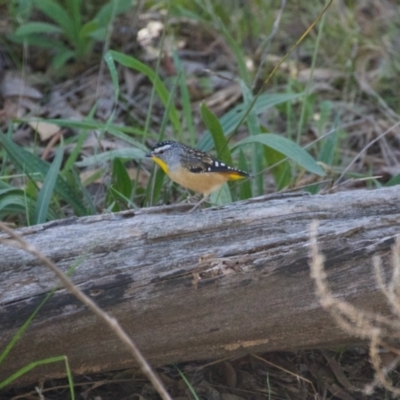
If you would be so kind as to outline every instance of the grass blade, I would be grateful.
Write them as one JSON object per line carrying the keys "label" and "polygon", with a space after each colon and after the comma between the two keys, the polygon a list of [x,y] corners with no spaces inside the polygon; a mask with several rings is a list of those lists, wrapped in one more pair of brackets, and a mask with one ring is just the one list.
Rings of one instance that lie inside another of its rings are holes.
{"label": "grass blade", "polygon": [[[35,208],[35,200],[30,197],[24,190],[16,189],[12,186],[10,189],[2,190],[0,192],[0,220],[4,217],[9,217],[12,215],[17,215],[25,212],[27,221],[30,221],[30,216],[32,216],[34,212]],[[53,219],[57,219],[58,215],[54,211],[50,209],[49,212],[49,218]]]}
{"label": "grass blade", "polygon": [[34,216],[33,224],[38,224],[46,222],[49,207],[50,203],[56,183],[59,174],[64,152],[62,144],[58,149],[55,157],[47,173],[37,199]]}
{"label": "grass blade", "polygon": [[140,160],[145,158],[145,152],[140,149],[132,148],[122,148],[114,150],[108,151],[96,155],[84,157],[82,161],[76,162],[75,165],[79,167],[85,167],[107,162],[116,158]]}
{"label": "grass blade", "polygon": [[[38,366],[43,365],[54,363],[54,362],[65,361],[67,360],[66,356],[55,356],[57,357],[53,357],[41,360],[36,361],[29,364],[20,369],[8,378],[1,382],[0,383],[0,389],[1,389],[8,385],[20,377],[24,375],[30,371]],[[72,378],[71,372],[66,374],[69,375],[69,378]],[[74,394],[71,393],[72,397],[71,396],[72,400],[74,398]]]}
{"label": "grass blade", "polygon": [[192,107],[188,87],[186,81],[186,77],[183,69],[182,64],[175,50],[173,53],[173,58],[174,64],[179,74],[179,84],[183,114],[185,121],[185,127],[188,132],[189,140],[189,144],[194,147],[196,140],[195,132],[195,128],[192,116]]}
{"label": "grass blade", "polygon": [[[256,136],[261,133],[260,126],[255,108],[250,106],[255,102],[253,95],[249,89],[241,79],[240,83],[242,91],[244,102],[244,106],[248,114],[247,117],[246,122],[249,132],[251,136]],[[255,176],[254,185],[256,195],[262,195],[264,192],[264,181],[262,173],[263,169],[263,153],[262,148],[259,144],[255,143],[253,147],[251,161],[251,170],[253,175]]]}
{"label": "grass blade", "polygon": [[21,26],[16,30],[14,34],[17,36],[25,36],[33,34],[49,34],[60,33],[63,31],[57,26],[49,23],[41,22],[31,22],[29,23],[25,23],[27,24]]}
{"label": "grass blade", "polygon": [[193,387],[190,383],[189,381],[184,374],[178,367],[177,369],[179,373],[179,374],[184,382],[188,388],[190,392],[195,400],[200,400],[199,396],[198,396]]}
{"label": "grass blade", "polygon": [[145,198],[149,205],[153,205],[157,203],[161,196],[162,190],[164,185],[163,183],[166,175],[161,169],[154,166],[152,170],[151,176],[152,178],[150,182],[147,186]]}
{"label": "grass blade", "polygon": [[[107,57],[111,57],[112,59],[129,68],[134,69],[142,73],[148,77],[153,84],[158,95],[165,107],[167,106],[169,97],[169,91],[156,73],[150,68],[145,64],[132,57],[126,55],[115,51],[108,51],[106,55]],[[179,114],[174,105],[171,105],[169,112],[169,117],[173,125],[176,132],[181,132],[181,126],[179,118]]]}
{"label": "grass blade", "polygon": [[204,102],[201,105],[201,115],[203,120],[205,124],[212,136],[214,141],[216,151],[219,159],[225,163],[229,165],[233,164],[231,155],[229,149],[227,145],[227,140],[225,136],[221,125],[217,117],[209,110]]}
{"label": "grass blade", "polygon": [[[240,183],[239,197],[241,201],[242,200],[248,199],[253,197],[251,183],[250,179],[247,179]],[[240,149],[239,158],[239,169],[243,170],[244,171],[248,171],[248,166],[246,158],[244,153],[242,149]]]}
{"label": "grass blade", "polygon": [[400,184],[400,174],[399,174],[395,176],[390,179],[384,186],[386,187],[398,185]]}
{"label": "grass blade", "polygon": [[259,143],[272,148],[288,157],[310,172],[320,176],[325,176],[325,172],[305,150],[296,143],[276,134],[260,134],[244,139],[236,144],[235,144],[234,148],[249,144]]}
{"label": "grass blade", "polygon": [[[48,119],[46,120],[38,118],[27,120],[16,120],[23,123],[30,122],[30,123],[43,121],[49,123],[53,123],[60,126],[69,128],[74,129],[84,129],[95,130],[101,128],[102,124],[99,123],[99,122],[87,120],[83,121],[76,121],[61,119]],[[113,124],[109,124],[107,127],[107,132],[135,146],[143,149],[143,151],[146,151],[146,147],[144,145],[132,138],[127,135],[128,134],[143,136],[144,133],[143,130],[131,127],[125,127]]]}
{"label": "grass blade", "polygon": [[123,163],[120,158],[116,158],[113,160],[112,175],[112,183],[109,187],[107,191],[106,198],[106,208],[114,201],[114,206],[111,211],[115,212],[122,210],[119,204],[121,198],[129,199],[131,196],[133,186],[130,178]]}
{"label": "grass blade", "polygon": [[111,77],[114,90],[115,102],[116,102],[119,96],[120,90],[119,88],[118,73],[115,66],[114,59],[109,51],[104,55],[104,59],[108,67]]}

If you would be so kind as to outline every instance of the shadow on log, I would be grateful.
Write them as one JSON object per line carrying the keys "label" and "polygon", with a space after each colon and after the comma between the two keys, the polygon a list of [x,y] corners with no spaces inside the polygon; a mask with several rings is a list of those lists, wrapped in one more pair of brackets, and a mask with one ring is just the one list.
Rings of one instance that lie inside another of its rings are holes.
{"label": "shadow on log", "polygon": [[[77,264],[71,279],[106,311],[119,320],[151,364],[156,365],[185,361],[239,356],[247,353],[343,345],[355,341],[338,328],[316,299],[308,265],[309,243],[309,226],[312,220],[319,220],[319,245],[327,260],[325,266],[333,292],[361,308],[389,315],[389,309],[376,285],[371,259],[376,254],[382,256],[385,269],[390,268],[390,251],[396,235],[400,233],[400,187],[369,191],[361,190],[322,196],[292,195],[268,196],[187,215],[185,206],[153,208],[90,217],[62,220],[19,230],[26,240],[39,249],[65,271]],[[136,365],[125,348],[110,330],[64,289],[59,288],[42,308],[27,331],[0,367],[0,380],[33,361],[66,354],[73,371],[78,374],[127,368]],[[26,252],[0,244],[0,352],[57,282],[53,274]],[[43,377],[65,376],[65,365],[58,363],[35,369],[18,382],[23,383],[34,382]]]}

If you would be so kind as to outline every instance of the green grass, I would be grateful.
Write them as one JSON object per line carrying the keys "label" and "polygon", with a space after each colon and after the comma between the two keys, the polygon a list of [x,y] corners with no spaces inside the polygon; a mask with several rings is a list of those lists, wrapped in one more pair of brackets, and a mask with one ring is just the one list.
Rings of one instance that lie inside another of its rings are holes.
{"label": "green grass", "polygon": [[[266,61],[264,71],[250,70],[247,63],[252,51],[266,47],[275,52],[274,42],[283,43],[282,34],[291,24],[290,15],[299,14],[302,30],[291,36],[287,44],[290,49],[305,30],[317,17],[325,5],[316,1],[302,5],[287,4],[282,13],[281,26],[269,43],[268,36],[276,19],[270,11],[279,4],[266,0],[253,0],[246,9],[234,0],[229,11],[222,1],[197,0],[193,2],[178,0],[153,6],[165,9],[166,27],[169,18],[186,17],[211,31],[229,47],[238,73],[236,81],[240,86],[241,100],[218,117],[204,102],[196,110],[192,105],[183,64],[175,48],[171,54],[176,75],[165,78],[160,73],[161,52],[155,64],[144,63],[137,58],[114,49],[106,52],[104,58],[114,89],[114,109],[106,122],[95,119],[96,103],[84,122],[59,119],[47,121],[74,131],[75,135],[64,140],[64,146],[73,146],[73,150],[63,156],[60,149],[51,163],[41,160],[34,150],[20,147],[12,142],[13,125],[8,133],[0,136],[2,164],[0,187],[0,215],[15,218],[21,223],[33,224],[65,216],[71,212],[80,216],[94,214],[103,210],[117,211],[151,205],[178,202],[187,195],[187,191],[171,183],[158,168],[143,162],[147,144],[168,138],[184,142],[205,151],[210,151],[223,161],[248,171],[253,178],[225,186],[211,197],[218,204],[259,196],[271,190],[283,190],[300,186],[304,177],[314,177],[314,182],[305,189],[312,193],[317,194],[324,186],[317,183],[329,170],[330,178],[337,179],[346,166],[341,147],[348,144],[346,132],[341,128],[346,111],[334,99],[322,99],[314,90],[313,77],[323,63],[331,62],[326,43],[337,43],[338,47],[333,59],[334,66],[338,66],[348,56],[355,41],[371,44],[374,39],[362,37],[357,31],[356,17],[360,10],[353,4],[344,9],[351,22],[342,29],[354,39],[342,40],[338,29],[343,10],[332,4],[317,26],[299,46],[310,56],[310,69],[307,82],[285,76],[282,84],[282,72],[278,67],[269,82],[270,67]],[[29,10],[8,5],[16,20],[30,21],[14,31],[14,35],[20,35],[28,45],[30,35],[43,35],[42,42],[47,44],[47,36],[59,35],[74,53],[73,61],[81,54],[90,55],[94,40],[104,40],[105,31],[117,14],[128,7],[127,3],[109,2],[85,15],[85,5],[77,0],[67,4],[55,2],[48,7],[48,0],[32,0]],[[145,122],[134,121],[126,126],[121,125],[116,113],[123,98],[119,70],[121,66],[146,77],[153,85]],[[90,130],[99,130],[99,146],[95,146],[91,156],[81,156],[83,146]],[[105,135],[126,143],[126,147],[109,150],[102,149],[100,144]],[[353,98],[354,83],[348,78],[341,86],[344,100]],[[165,109],[158,126],[150,123],[155,104],[161,104]],[[94,199],[87,188],[100,180],[103,188],[104,197]],[[36,8],[48,17],[49,21],[31,21]],[[277,115],[286,121],[284,134],[274,118],[266,119],[266,115]],[[364,178],[374,175],[372,170],[362,174],[350,171],[345,176]],[[162,45],[166,37],[180,33],[167,27],[159,40]],[[357,70],[357,66],[352,58],[344,65],[349,73]],[[206,129],[199,134],[195,120],[199,114]],[[85,169],[93,172],[82,184],[79,173]],[[141,170],[148,171],[147,183],[140,180]],[[307,134],[311,126],[317,135],[311,141]],[[256,75],[269,83],[260,86],[254,79]],[[374,100],[379,106],[381,97],[374,96]],[[68,17],[61,21],[61,9]],[[285,62],[293,66],[290,54]],[[128,173],[133,164],[135,177]],[[273,185],[265,177],[271,173]],[[388,184],[397,184],[395,176]],[[253,42],[257,34],[261,42]],[[14,179],[18,173],[22,178]]]}

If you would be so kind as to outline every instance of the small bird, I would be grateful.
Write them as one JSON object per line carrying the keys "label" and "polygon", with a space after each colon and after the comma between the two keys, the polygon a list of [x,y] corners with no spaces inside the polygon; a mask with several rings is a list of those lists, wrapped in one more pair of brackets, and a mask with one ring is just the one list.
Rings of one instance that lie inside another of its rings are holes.
{"label": "small bird", "polygon": [[214,158],[206,152],[200,151],[175,141],[163,141],[156,144],[153,148],[146,156],[152,158],[163,170],[169,177],[173,181],[186,188],[203,194],[204,198],[189,211],[194,211],[199,205],[207,199],[210,193],[218,189],[226,182],[230,180],[236,180],[251,177],[248,173],[227,165],[224,163]]}

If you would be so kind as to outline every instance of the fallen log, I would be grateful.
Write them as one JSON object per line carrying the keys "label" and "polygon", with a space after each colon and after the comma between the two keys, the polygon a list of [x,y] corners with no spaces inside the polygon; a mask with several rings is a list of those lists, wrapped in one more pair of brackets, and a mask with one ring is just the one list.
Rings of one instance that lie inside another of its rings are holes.
{"label": "fallen log", "polygon": [[[344,345],[356,341],[338,328],[316,298],[309,270],[309,225],[314,219],[320,222],[318,241],[327,260],[325,265],[332,291],[338,296],[364,309],[389,315],[390,311],[376,284],[371,259],[376,254],[382,256],[384,269],[390,268],[390,252],[395,237],[400,231],[400,186],[370,191],[364,190],[344,192],[328,195],[280,195],[263,197],[188,214],[186,206],[157,207],[120,213],[62,220],[18,230],[22,236],[65,271],[75,265],[71,279],[103,308],[120,322],[151,364],[156,365],[185,361],[239,356],[248,353]],[[0,367],[0,381],[30,362],[65,354],[74,373],[79,374],[127,368],[136,364],[114,334],[63,288],[59,288],[36,315],[31,325]],[[0,255],[0,352],[46,296],[58,283],[52,272],[30,255],[5,243],[6,235],[0,234]],[[34,382],[41,378],[65,376],[65,367],[61,362],[36,368],[20,379],[20,383]]]}

